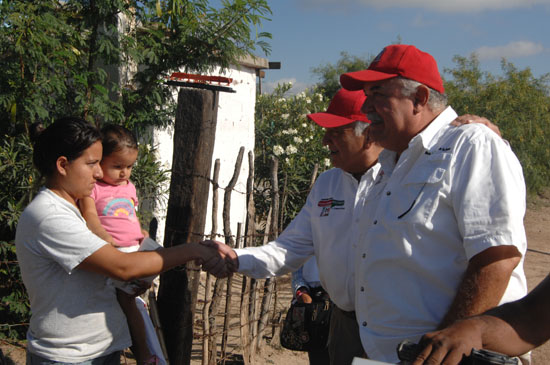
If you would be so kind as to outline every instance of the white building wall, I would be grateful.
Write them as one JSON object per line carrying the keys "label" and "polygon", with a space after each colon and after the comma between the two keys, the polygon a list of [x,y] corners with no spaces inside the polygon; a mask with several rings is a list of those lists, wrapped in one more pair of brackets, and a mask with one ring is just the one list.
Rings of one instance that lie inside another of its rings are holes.
{"label": "white building wall", "polygon": [[[223,235],[223,221],[222,217],[224,192],[223,188],[227,186],[233,175],[236,161],[240,147],[245,146],[244,154],[238,181],[231,196],[231,230],[233,235],[237,235],[237,223],[245,223],[246,213],[246,182],[248,175],[248,152],[254,150],[254,114],[256,90],[256,74],[254,68],[243,66],[233,68],[222,75],[219,70],[215,70],[211,75],[220,75],[234,79],[231,86],[237,93],[219,92],[218,115],[214,149],[213,154],[211,176],[212,177],[215,159],[220,159],[220,166],[218,198],[218,234]],[[157,128],[153,133],[153,143],[158,146],[159,160],[167,167],[171,168],[173,152],[173,126],[163,130]],[[155,215],[159,222],[157,234],[157,241],[162,243],[164,239],[166,216],[166,205],[156,208]],[[210,235],[211,227],[212,187],[209,192],[205,234]],[[219,235],[218,240],[223,241],[223,237]],[[177,90],[174,95],[177,101]]]}

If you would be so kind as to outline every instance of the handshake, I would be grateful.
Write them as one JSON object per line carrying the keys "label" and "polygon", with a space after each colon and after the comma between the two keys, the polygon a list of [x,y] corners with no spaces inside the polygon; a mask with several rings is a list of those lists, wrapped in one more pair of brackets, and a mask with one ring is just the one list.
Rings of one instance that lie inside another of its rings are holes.
{"label": "handshake", "polygon": [[238,257],[234,250],[229,246],[219,241],[207,240],[198,243],[198,257],[195,262],[202,265],[202,269],[219,278],[223,278],[228,277],[238,270],[239,264]]}

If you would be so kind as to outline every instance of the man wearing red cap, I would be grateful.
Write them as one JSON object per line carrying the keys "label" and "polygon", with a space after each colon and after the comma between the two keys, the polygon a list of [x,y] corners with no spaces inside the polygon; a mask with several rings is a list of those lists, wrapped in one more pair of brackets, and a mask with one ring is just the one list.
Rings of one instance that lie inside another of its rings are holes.
{"label": "man wearing red cap", "polygon": [[353,223],[362,220],[365,192],[371,187],[378,172],[377,161],[381,148],[369,140],[366,131],[368,120],[361,109],[366,97],[362,91],[350,91],[341,89],[333,98],[326,112],[309,114],[308,118],[326,129],[322,144],[329,146],[331,162],[336,167],[321,174],[316,181],[303,208],[276,240],[264,246],[235,250],[238,256],[238,271],[247,275],[258,278],[276,276],[295,271],[313,254],[316,258],[321,283],[335,305],[330,323],[329,346],[330,364],[350,364],[353,358],[364,354],[354,311],[355,291],[353,269],[355,253],[353,247],[360,240],[361,226]]}
{"label": "man wearing red cap", "polygon": [[366,232],[358,248],[355,267],[357,295],[355,305],[363,346],[369,358],[391,362],[397,362],[396,347],[403,339],[418,340],[424,333],[447,326],[460,318],[480,313],[501,303],[517,299],[526,294],[526,282],[523,270],[523,256],[526,250],[526,239],[523,224],[525,209],[525,186],[519,161],[506,143],[484,126],[472,125],[455,128],[449,125],[458,116],[446,103],[442,79],[432,56],[408,45],[393,45],[385,48],[366,70],[344,74],[340,80],[343,87],[349,90],[363,90],[367,96],[363,109],[371,121],[368,135],[386,149],[379,156],[381,166],[377,179],[367,194],[368,207],[362,217]]}
{"label": "man wearing red cap", "polygon": [[366,193],[371,188],[378,173],[377,161],[381,147],[370,141],[366,132],[368,121],[361,109],[366,97],[362,91],[350,91],[341,89],[333,98],[326,112],[309,114],[308,118],[326,129],[322,144],[329,146],[331,162],[335,168],[326,171],[319,176],[310,192],[303,208],[276,240],[260,247],[232,250],[229,246],[213,241],[206,243],[217,247],[221,253],[230,257],[235,268],[240,272],[256,278],[272,277],[295,271],[314,255],[318,265],[320,282],[336,306],[332,312],[328,343],[330,363],[335,365],[350,364],[354,358],[364,354],[354,310],[356,292],[354,274],[355,247],[363,232],[362,226],[353,222],[361,222]]}

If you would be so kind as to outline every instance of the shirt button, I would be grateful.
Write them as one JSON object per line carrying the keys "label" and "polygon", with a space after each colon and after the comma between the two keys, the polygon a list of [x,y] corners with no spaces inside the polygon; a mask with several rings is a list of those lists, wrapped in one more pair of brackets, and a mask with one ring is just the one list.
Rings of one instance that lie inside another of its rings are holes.
{"label": "shirt button", "polygon": [[391,191],[387,191],[386,194],[388,196],[390,196],[391,195]]}
{"label": "shirt button", "polygon": [[377,224],[377,220],[376,219],[373,223],[375,226]]}
{"label": "shirt button", "polygon": [[365,321],[363,321],[362,324],[363,327],[366,327],[367,326],[367,322]]}

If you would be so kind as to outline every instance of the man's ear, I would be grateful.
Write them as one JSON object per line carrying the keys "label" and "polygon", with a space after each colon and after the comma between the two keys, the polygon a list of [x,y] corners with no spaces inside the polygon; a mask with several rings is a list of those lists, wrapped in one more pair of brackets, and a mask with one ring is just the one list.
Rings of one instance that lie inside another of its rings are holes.
{"label": "man's ear", "polygon": [[367,127],[363,132],[364,139],[363,148],[363,149],[367,150],[366,149],[370,148],[373,143],[372,139],[370,138],[369,131],[369,127]]}
{"label": "man's ear", "polygon": [[67,173],[66,168],[69,163],[68,159],[64,156],[60,156],[56,161],[56,168],[59,174],[63,176],[65,176]]}
{"label": "man's ear", "polygon": [[414,104],[414,112],[416,113],[421,111],[427,105],[430,93],[430,89],[424,85],[419,85],[421,86],[418,86],[414,95],[413,106]]}

